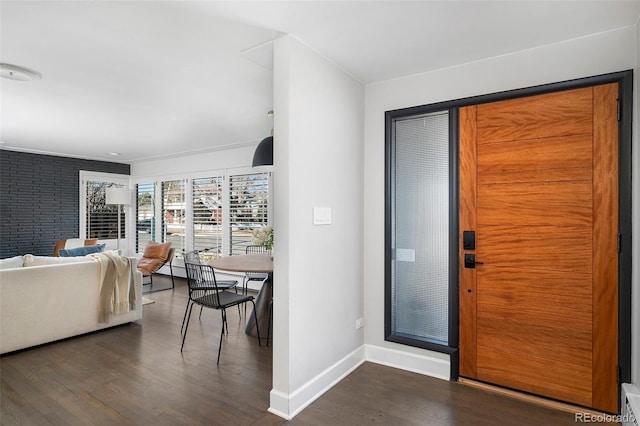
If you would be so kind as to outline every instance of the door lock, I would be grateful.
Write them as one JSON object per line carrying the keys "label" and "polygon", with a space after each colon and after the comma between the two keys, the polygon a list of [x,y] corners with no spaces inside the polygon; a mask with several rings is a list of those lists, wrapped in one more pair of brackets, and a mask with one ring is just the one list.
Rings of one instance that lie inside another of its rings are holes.
{"label": "door lock", "polygon": [[478,261],[477,262],[475,258],[475,254],[465,254],[464,261],[464,267],[466,268],[475,269],[477,264],[481,265],[485,263]]}
{"label": "door lock", "polygon": [[463,249],[466,250],[475,250],[475,231],[468,230],[464,230],[466,231],[463,231]]}

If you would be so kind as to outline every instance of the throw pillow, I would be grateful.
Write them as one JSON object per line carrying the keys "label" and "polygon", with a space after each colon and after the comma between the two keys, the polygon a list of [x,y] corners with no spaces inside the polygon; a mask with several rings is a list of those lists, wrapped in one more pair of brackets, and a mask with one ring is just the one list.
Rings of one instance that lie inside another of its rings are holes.
{"label": "throw pillow", "polygon": [[106,244],[101,244],[97,245],[89,246],[85,246],[69,249],[63,249],[59,250],[59,257],[75,257],[84,256],[95,253],[100,253],[104,251]]}
{"label": "throw pillow", "polygon": [[72,263],[87,262],[91,260],[84,257],[67,257],[65,258],[61,257],[39,256],[35,256],[31,254],[24,255],[24,267],[37,266],[48,265],[67,264]]}
{"label": "throw pillow", "polygon": [[4,259],[0,259],[0,270],[9,269],[19,268],[23,267],[23,256],[17,256],[13,257]]}

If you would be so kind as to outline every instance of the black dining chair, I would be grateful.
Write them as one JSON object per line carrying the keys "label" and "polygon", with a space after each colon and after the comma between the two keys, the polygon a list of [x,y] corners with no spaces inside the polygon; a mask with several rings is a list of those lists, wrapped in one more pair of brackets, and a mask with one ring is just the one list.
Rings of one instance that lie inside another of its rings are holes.
{"label": "black dining chair", "polygon": [[[253,296],[235,293],[229,291],[218,287],[214,270],[211,266],[198,263],[185,262],[185,268],[187,272],[187,279],[189,290],[188,315],[182,339],[181,353],[183,350],[192,310],[194,304],[221,311],[222,321],[222,327],[219,344],[217,362],[217,366],[219,363],[223,336],[226,328],[228,334],[228,327],[226,319],[226,309],[230,307],[237,306],[250,302],[253,306],[254,318],[256,322],[256,328],[259,346],[261,346],[259,330],[257,324],[257,317],[254,300]],[[210,291],[211,283],[215,291]],[[208,285],[202,286],[203,281]]]}
{"label": "black dining chair", "polygon": [[[238,282],[235,280],[221,280],[217,281],[216,285],[205,277],[199,275],[199,271],[192,270],[194,283],[203,290],[211,292],[221,290],[227,290],[232,288],[236,289]],[[186,263],[203,264],[202,259],[200,258],[198,249],[183,254],[186,269]],[[181,327],[181,333],[183,332],[187,315],[191,301],[188,300]],[[201,317],[203,309],[201,305],[200,316]],[[188,274],[189,272],[187,269],[187,279],[189,282],[189,278]]]}
{"label": "black dining chair", "polygon": [[[268,274],[264,273],[256,273],[246,272],[243,284],[243,293],[247,295],[249,281],[258,281],[264,283],[268,277]],[[247,255],[256,254],[270,253],[270,251],[266,249],[264,245],[249,245],[245,247],[245,252]]]}

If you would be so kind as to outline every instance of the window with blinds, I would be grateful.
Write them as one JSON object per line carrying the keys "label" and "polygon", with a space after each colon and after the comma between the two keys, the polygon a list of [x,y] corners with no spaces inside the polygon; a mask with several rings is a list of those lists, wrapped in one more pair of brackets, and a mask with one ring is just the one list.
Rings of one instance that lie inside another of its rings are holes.
{"label": "window with blinds", "polygon": [[222,255],[222,231],[223,209],[223,176],[203,178],[192,179],[192,195],[193,215],[192,219],[193,233],[193,249],[201,251],[201,258],[206,259],[216,258]]}
{"label": "window with blinds", "polygon": [[252,245],[252,230],[267,226],[268,220],[269,172],[252,174],[233,175],[229,176],[229,207],[230,229],[230,255],[245,254],[246,245]]}
{"label": "window with blinds", "polygon": [[175,249],[175,256],[180,258],[185,247],[186,215],[186,205],[185,192],[186,180],[182,180],[162,181],[162,242],[172,242],[171,247]]}
{"label": "window with blinds", "polygon": [[140,180],[135,186],[137,202],[134,209],[130,209],[134,217],[135,228],[130,228],[131,233],[135,229],[135,248],[138,253],[142,252],[148,241],[171,242],[177,259],[182,257],[183,252],[198,250],[203,258],[208,259],[231,254],[245,254],[245,247],[252,244],[254,230],[268,225],[269,221],[270,172],[253,173],[247,168],[248,174],[236,170],[236,174],[230,175],[223,171],[209,171],[209,176],[200,174],[173,180]]}
{"label": "window with blinds", "polygon": [[112,187],[124,187],[124,185],[106,181],[100,181],[90,180],[85,183],[86,202],[85,209],[86,214],[85,226],[86,238],[93,239],[118,239],[118,211],[120,210],[121,238],[126,238],[126,226],[125,213],[124,209],[120,209],[118,205],[106,205],[106,189]]}
{"label": "window with blinds", "polygon": [[136,252],[142,252],[148,242],[155,239],[155,184],[153,183],[140,183],[136,185],[137,202],[136,205]]}

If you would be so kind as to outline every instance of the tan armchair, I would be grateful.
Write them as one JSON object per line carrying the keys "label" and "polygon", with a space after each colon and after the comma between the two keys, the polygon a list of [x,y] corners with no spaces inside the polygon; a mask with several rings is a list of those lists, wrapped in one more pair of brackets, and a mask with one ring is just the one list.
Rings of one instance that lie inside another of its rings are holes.
{"label": "tan armchair", "polygon": [[67,249],[80,247],[85,246],[90,246],[98,244],[98,239],[82,239],[76,238],[74,239],[61,239],[57,241],[54,247],[53,256],[55,257],[59,257],[59,249]]}
{"label": "tan armchair", "polygon": [[142,257],[138,261],[136,266],[139,271],[142,272],[143,277],[149,277],[149,284],[153,284],[153,274],[166,264],[169,264],[172,282],[172,289],[175,285],[172,269],[172,261],[175,253],[175,249],[171,247],[171,242],[159,243],[151,241],[146,244]]}

